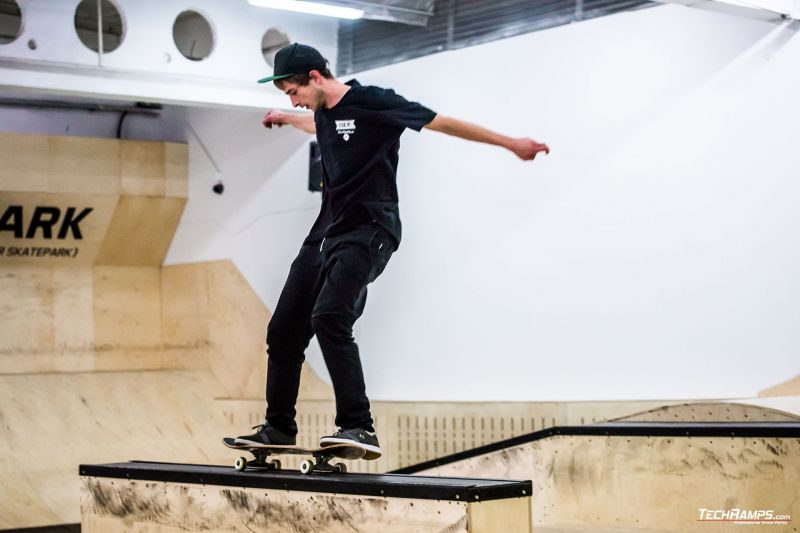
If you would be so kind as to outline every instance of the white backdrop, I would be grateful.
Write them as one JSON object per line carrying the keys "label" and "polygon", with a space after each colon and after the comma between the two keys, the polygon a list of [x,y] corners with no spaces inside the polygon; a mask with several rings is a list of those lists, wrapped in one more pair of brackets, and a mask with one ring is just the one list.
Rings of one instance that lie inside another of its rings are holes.
{"label": "white backdrop", "polygon": [[[545,400],[746,397],[799,372],[800,240],[797,236],[800,152],[797,147],[800,40],[796,29],[669,5],[589,21],[407,62],[358,75],[361,82],[392,87],[442,113],[464,118],[510,134],[528,135],[551,144],[552,155],[526,164],[500,149],[468,143],[430,132],[404,134],[399,176],[404,242],[382,277],[372,287],[365,315],[356,326],[370,394],[375,399],[420,400]],[[305,192],[308,137],[296,131],[264,131],[258,123],[260,113],[191,110],[190,119],[218,159],[229,190],[222,198],[210,193],[214,170],[193,142],[191,199],[167,261],[179,262],[232,257],[270,308],[274,306],[290,263],[315,216],[319,197]],[[312,365],[327,376],[317,346],[308,351]]]}

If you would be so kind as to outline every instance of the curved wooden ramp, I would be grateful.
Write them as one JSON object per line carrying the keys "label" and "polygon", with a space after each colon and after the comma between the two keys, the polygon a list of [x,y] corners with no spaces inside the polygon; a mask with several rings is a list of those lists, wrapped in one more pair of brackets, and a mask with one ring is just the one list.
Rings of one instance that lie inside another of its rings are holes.
{"label": "curved wooden ramp", "polygon": [[295,471],[261,472],[238,472],[229,467],[145,462],[135,462],[80,466],[82,531],[86,533],[111,533],[135,530],[153,532],[194,531],[245,532],[257,531],[281,533],[289,531],[411,533],[415,532],[486,533],[527,533],[531,531],[530,508],[531,482],[524,481],[429,477],[379,474],[325,474],[303,475]]}
{"label": "curved wooden ramp", "polygon": [[728,400],[709,402],[691,402],[673,405],[668,405],[613,419],[614,422],[744,422],[800,422],[800,397],[774,397],[745,400]]}

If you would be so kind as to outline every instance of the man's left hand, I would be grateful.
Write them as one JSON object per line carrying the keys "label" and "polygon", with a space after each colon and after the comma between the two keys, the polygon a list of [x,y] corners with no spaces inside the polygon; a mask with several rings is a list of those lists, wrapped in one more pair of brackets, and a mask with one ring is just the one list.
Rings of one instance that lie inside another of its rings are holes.
{"label": "man's left hand", "polygon": [[529,138],[518,138],[513,140],[509,148],[513,152],[521,159],[526,161],[535,159],[536,155],[541,152],[549,153],[549,147],[545,144],[541,143]]}

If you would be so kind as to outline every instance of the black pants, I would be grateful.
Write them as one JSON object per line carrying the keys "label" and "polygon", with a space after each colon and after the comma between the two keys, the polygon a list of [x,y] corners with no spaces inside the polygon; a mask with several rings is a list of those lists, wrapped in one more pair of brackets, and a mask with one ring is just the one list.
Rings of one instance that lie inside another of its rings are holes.
{"label": "black pants", "polygon": [[382,273],[396,246],[390,234],[375,224],[366,224],[340,235],[327,238],[319,245],[303,245],[292,266],[267,330],[268,362],[266,389],[267,410],[266,417],[269,424],[292,436],[297,433],[295,404],[297,400],[304,352],[315,333],[331,378],[336,400],[336,425],[344,429],[361,428],[374,431],[358,348],[352,334],[353,325],[363,312],[367,295],[367,286]]}

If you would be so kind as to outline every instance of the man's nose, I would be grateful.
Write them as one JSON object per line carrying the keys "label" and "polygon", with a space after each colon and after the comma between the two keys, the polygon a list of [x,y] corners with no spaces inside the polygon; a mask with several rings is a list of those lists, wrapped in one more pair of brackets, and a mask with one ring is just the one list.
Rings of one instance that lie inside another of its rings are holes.
{"label": "man's nose", "polygon": [[290,99],[293,107],[296,107],[300,104],[295,96],[291,96]]}

